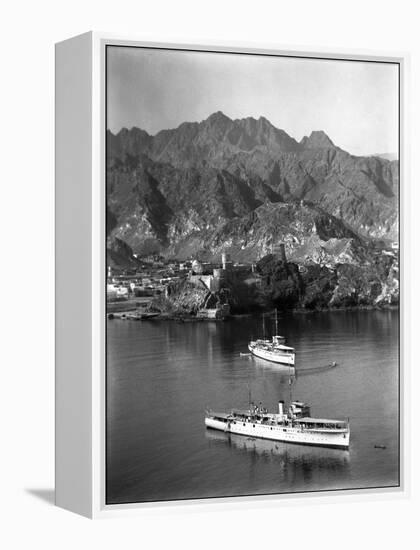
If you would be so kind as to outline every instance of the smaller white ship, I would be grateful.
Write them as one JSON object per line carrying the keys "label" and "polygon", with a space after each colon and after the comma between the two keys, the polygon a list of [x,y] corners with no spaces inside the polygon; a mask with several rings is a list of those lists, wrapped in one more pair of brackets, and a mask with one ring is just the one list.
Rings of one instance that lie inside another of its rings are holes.
{"label": "smaller white ship", "polygon": [[249,410],[239,410],[233,409],[230,413],[206,411],[205,424],[207,428],[223,431],[229,433],[285,442],[336,448],[341,449],[348,449],[350,440],[350,429],[349,420],[335,420],[310,417],[310,407],[304,403],[297,401],[292,401],[287,412],[284,411],[284,402],[279,400],[278,413],[269,413],[260,403],[259,407],[250,401]]}
{"label": "smaller white ship", "polygon": [[[277,335],[278,327],[277,309],[275,312],[275,331],[276,333],[271,340],[267,339],[259,339],[249,342],[248,348],[251,353],[256,356],[269,361],[293,366],[295,365],[295,352],[294,348],[285,345],[286,340],[285,337]],[[263,329],[265,333],[264,318],[264,314],[263,317]]]}

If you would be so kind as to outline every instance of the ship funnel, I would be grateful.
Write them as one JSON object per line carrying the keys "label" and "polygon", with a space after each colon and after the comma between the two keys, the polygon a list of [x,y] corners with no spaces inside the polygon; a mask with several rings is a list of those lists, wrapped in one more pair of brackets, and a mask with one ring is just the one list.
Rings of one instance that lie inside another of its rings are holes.
{"label": "ship funnel", "polygon": [[284,401],[279,401],[278,404],[278,413],[279,415],[283,415],[284,403]]}

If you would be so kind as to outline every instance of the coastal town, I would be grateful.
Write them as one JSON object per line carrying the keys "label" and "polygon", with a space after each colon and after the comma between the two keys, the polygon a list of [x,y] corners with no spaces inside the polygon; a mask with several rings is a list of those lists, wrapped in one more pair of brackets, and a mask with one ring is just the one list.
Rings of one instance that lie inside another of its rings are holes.
{"label": "coastal town", "polygon": [[107,281],[107,292],[108,318],[118,317],[136,319],[151,318],[155,316],[168,317],[168,311],[165,316],[162,311],[153,311],[153,304],[168,298],[181,286],[187,287],[195,305],[186,314],[194,314],[197,319],[203,319],[224,320],[230,313],[230,306],[228,296],[228,284],[242,283],[250,287],[259,285],[261,277],[256,273],[256,264],[234,263],[228,254],[223,253],[220,262],[202,262],[196,259],[187,261],[166,260],[160,256],[156,255],[142,258],[138,268],[116,273],[109,266]]}
{"label": "coastal town", "polygon": [[353,307],[389,307],[395,305],[398,298],[399,256],[398,243],[392,243],[385,247],[380,246],[370,251],[369,261],[357,266],[350,256],[333,258],[323,251],[314,261],[313,257],[297,263],[287,257],[285,243],[280,243],[257,262],[235,262],[228,253],[222,252],[219,261],[202,261],[197,258],[186,260],[166,259],[158,254],[140,257],[133,256],[134,264],[125,269],[108,266],[107,281],[107,311],[108,319],[118,318],[127,319],[223,320],[233,313],[245,313],[277,307],[281,309],[331,309]]}

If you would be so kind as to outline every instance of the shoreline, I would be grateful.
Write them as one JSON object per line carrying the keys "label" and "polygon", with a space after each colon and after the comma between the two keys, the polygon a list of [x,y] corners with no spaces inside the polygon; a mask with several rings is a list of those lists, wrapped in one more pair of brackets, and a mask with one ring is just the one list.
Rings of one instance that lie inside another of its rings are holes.
{"label": "shoreline", "polygon": [[[243,313],[232,314],[222,319],[209,319],[186,313],[158,313],[151,315],[146,312],[140,307],[133,304],[129,308],[125,308],[118,311],[106,311],[107,320],[119,319],[122,320],[148,321],[173,321],[181,323],[187,322],[223,322],[240,318],[271,313],[274,309],[256,311]],[[391,304],[378,306],[370,305],[315,309],[309,309],[299,308],[284,310],[278,310],[280,315],[289,315],[291,314],[304,315],[320,313],[364,311],[399,311],[399,305]]]}
{"label": "shoreline", "polygon": [[369,305],[363,305],[343,307],[312,309],[299,308],[288,310],[284,310],[281,312],[285,313],[289,312],[299,314],[301,314],[331,312],[361,311],[384,311],[399,310],[401,306],[394,304],[386,304],[381,306]]}

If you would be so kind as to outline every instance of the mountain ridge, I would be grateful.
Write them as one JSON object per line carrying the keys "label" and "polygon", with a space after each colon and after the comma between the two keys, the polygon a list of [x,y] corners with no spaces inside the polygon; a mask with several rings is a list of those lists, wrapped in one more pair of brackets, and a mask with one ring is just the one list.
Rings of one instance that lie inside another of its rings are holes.
{"label": "mountain ridge", "polygon": [[[200,122],[186,122],[173,129],[160,131],[154,137],[139,128],[123,129],[116,135],[108,131],[107,148],[107,173],[111,191],[109,198],[110,209],[123,225],[128,221],[123,218],[128,215],[133,225],[139,219],[138,235],[130,234],[128,244],[136,247],[149,216],[154,222],[145,235],[160,242],[158,249],[169,245],[177,233],[176,227],[190,215],[190,226],[198,227],[216,225],[232,218],[244,216],[266,202],[272,203],[305,201],[315,204],[361,236],[366,238],[394,240],[397,235],[398,163],[375,157],[356,157],[337,147],[325,132],[318,130],[304,137],[299,144],[283,130],[276,128],[264,117],[257,119],[250,117],[233,120],[219,111]],[[125,190],[128,181],[141,183],[135,195],[129,194],[135,203],[122,212],[117,200],[125,204],[124,198],[116,190],[120,184]],[[149,190],[147,197],[156,201],[149,206],[140,200],[147,174],[156,181],[153,192]],[[179,217],[170,228],[168,220]],[[162,213],[159,221],[158,203]]]}

